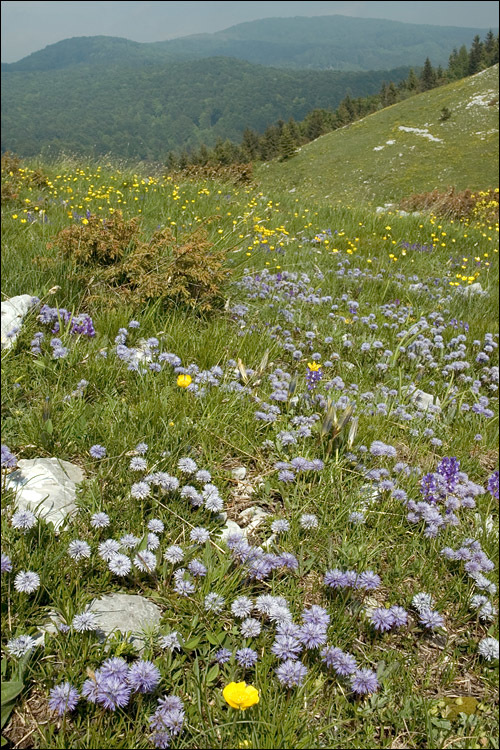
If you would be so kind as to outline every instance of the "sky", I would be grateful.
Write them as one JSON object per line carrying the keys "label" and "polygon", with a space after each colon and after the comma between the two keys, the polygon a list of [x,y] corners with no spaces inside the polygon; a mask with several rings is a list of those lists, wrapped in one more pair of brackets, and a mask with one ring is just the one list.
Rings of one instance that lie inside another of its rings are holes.
{"label": "sky", "polygon": [[268,17],[339,15],[368,18],[380,18],[412,23],[469,27],[489,29],[498,27],[499,1],[472,2],[454,1],[446,2],[378,2],[371,0],[367,2],[293,1],[235,2],[228,0],[217,2],[166,2],[106,1],[94,2],[1,0],[1,61],[14,62],[53,43],[72,37],[101,35],[121,37],[140,42],[162,41],[191,34],[220,31],[236,24]]}

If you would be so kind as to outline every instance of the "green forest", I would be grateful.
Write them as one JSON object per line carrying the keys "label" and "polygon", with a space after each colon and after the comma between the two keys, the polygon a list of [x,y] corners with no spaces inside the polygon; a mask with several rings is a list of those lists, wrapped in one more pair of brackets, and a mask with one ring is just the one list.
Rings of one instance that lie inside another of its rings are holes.
{"label": "green forest", "polygon": [[86,65],[55,71],[2,73],[2,148],[24,156],[49,155],[62,151],[98,156],[110,152],[119,157],[158,161],[165,159],[171,150],[197,148],[203,143],[214,146],[218,138],[238,140],[247,127],[260,132],[277,119],[303,119],[314,108],[336,109],[348,90],[353,97],[377,94],[384,81],[404,79],[408,75],[409,67],[388,71],[356,72],[322,71],[288,71],[259,66],[233,59],[220,58],[152,65],[146,68],[127,68],[120,65]]}

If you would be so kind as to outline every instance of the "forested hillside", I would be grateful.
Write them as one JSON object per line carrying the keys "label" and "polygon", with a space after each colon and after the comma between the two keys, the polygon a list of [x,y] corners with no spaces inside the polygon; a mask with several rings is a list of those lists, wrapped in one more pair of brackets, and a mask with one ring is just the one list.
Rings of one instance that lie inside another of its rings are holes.
{"label": "forested hillside", "polygon": [[218,138],[240,139],[246,127],[261,131],[278,118],[302,119],[314,108],[336,108],[348,91],[356,97],[377,93],[384,81],[405,79],[409,71],[407,67],[389,71],[355,72],[321,71],[288,71],[265,67],[227,58],[208,59],[137,67],[118,65],[82,65],[62,70],[2,73],[2,150],[9,150],[24,156],[55,153],[64,150],[87,155],[100,155],[111,151],[116,156],[162,161],[170,150],[195,147],[203,143],[214,145]]}

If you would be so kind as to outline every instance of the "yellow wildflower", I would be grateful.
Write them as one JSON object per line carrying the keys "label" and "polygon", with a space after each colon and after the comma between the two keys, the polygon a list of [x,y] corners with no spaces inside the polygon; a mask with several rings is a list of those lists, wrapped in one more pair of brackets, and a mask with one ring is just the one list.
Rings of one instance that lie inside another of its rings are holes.
{"label": "yellow wildflower", "polygon": [[321,370],[321,365],[317,363],[308,363],[307,366],[310,371],[316,371],[314,372]]}
{"label": "yellow wildflower", "polygon": [[259,702],[259,693],[256,688],[243,682],[238,683],[232,682],[223,689],[223,696],[227,703],[233,708],[241,710],[244,710]]}
{"label": "yellow wildflower", "polygon": [[182,388],[186,388],[190,385],[192,381],[192,377],[188,374],[179,374],[177,380],[177,385]]}

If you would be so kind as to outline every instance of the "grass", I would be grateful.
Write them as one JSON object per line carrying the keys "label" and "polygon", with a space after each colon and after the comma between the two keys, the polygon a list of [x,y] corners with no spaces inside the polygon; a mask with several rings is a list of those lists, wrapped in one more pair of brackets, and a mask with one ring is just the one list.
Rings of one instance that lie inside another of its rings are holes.
{"label": "grass", "polygon": [[[14,493],[5,491],[2,517],[3,551],[12,559],[13,571],[3,575],[2,622],[2,675],[7,681],[17,675],[18,661],[5,646],[14,636],[36,633],[54,609],[67,624],[97,596],[114,591],[142,594],[162,608],[161,634],[178,631],[184,646],[170,654],[153,635],[147,639],[143,658],[155,661],[162,679],[154,694],[134,694],[127,707],[112,712],[81,698],[75,711],[59,718],[49,710],[48,697],[52,687],[67,679],[78,689],[109,653],[135,659],[125,638],[114,638],[106,652],[94,633],[56,633],[31,652],[23,675],[24,687],[3,733],[12,748],[152,748],[147,721],[162,694],[177,694],[187,714],[182,732],[171,741],[173,747],[362,748],[497,747],[496,664],[479,656],[478,642],[498,635],[496,621],[481,620],[470,606],[471,595],[484,592],[495,605],[497,596],[478,588],[459,561],[446,560],[440,550],[460,547],[465,537],[477,539],[489,560],[496,557],[498,536],[487,528],[498,523],[498,501],[484,488],[497,465],[498,421],[496,413],[498,225],[442,220],[435,216],[377,215],[369,208],[312,200],[307,181],[292,194],[284,172],[258,187],[239,188],[215,182],[178,182],[115,167],[65,163],[28,166],[21,175],[18,198],[2,206],[2,272],[4,296],[31,293],[50,305],[92,315],[96,337],[62,335],[69,355],[53,359],[49,330],[30,312],[12,349],[2,354],[3,443],[19,458],[54,456],[79,464],[87,475],[77,495],[78,515],[59,535],[41,521],[25,534],[13,528]],[[213,244],[227,249],[231,279],[224,288],[226,309],[203,315],[181,307],[115,305],[87,279],[73,276],[71,264],[46,247],[60,230],[84,218],[86,209],[104,218],[119,208],[126,218],[140,215],[145,238],[163,224],[182,234],[204,223]],[[230,606],[237,596],[284,596],[297,624],[305,606],[321,605],[330,616],[326,642],[353,654],[359,667],[375,670],[381,687],[370,695],[358,695],[311,648],[300,656],[309,670],[302,685],[286,689],[276,678],[272,622],[254,612],[264,627],[257,637],[244,639]],[[179,492],[163,493],[156,487],[142,501],[131,496],[131,487],[147,472],[164,471],[201,490],[203,484],[179,471],[178,460],[188,456],[210,472],[230,519],[241,522],[241,510],[256,504],[270,514],[249,540],[261,545],[270,537],[272,520],[286,519],[291,527],[272,541],[270,551],[295,554],[298,570],[278,568],[262,581],[250,578],[217,537],[225,521],[205,508],[193,508]],[[413,500],[421,500],[419,472],[434,472],[441,458],[455,455],[463,472],[486,491],[476,497],[476,509],[458,509],[459,526],[447,525],[435,538],[426,536],[424,522],[410,523],[406,506],[369,471],[382,470]],[[163,520],[156,571],[117,577],[97,552],[99,542],[131,533],[142,539],[152,518]],[[176,353],[204,393],[178,388],[173,366],[133,371],[115,354],[115,337],[135,317],[141,328],[128,330],[128,347],[155,335],[161,352]],[[183,547],[185,564],[197,557],[208,570],[189,597],[179,596],[165,549],[174,544]],[[322,581],[326,570],[335,569],[377,572],[382,582],[374,592],[329,589]],[[360,421],[350,447],[346,428],[334,444],[320,430],[331,398],[340,416],[349,401]],[[372,626],[365,608],[398,604],[408,611],[408,625],[382,634]],[[222,697],[222,688],[232,680],[249,682],[260,691],[260,702],[242,713],[230,708]],[[324,470],[299,473],[293,483],[280,482],[275,464],[298,456],[324,460]],[[432,631],[422,625],[411,601],[418,591],[431,594],[445,626]],[[233,651],[248,645],[260,655],[255,668],[245,669],[234,660],[218,666],[214,654],[222,646]],[[412,384],[439,397],[442,409],[434,414],[418,412],[406,389]],[[41,587],[30,596],[14,590],[13,579],[20,569],[39,573]],[[139,442],[148,443],[146,472],[130,471],[130,458]],[[306,372],[318,353],[324,375],[315,390],[307,391]],[[89,542],[91,557],[75,563],[66,550],[75,538]],[[362,509],[366,484],[378,494],[359,525],[349,515]],[[368,449],[375,439],[395,447],[398,459],[374,456]],[[193,548],[188,534],[194,525],[210,529],[211,541]],[[204,609],[204,597],[212,591],[226,599],[217,614]],[[49,177],[46,188],[30,185],[30,169],[40,166]],[[478,699],[466,712],[449,712],[454,700],[463,696]],[[91,528],[90,516],[99,510],[110,516],[108,529]],[[302,421],[312,426],[289,447],[280,432],[296,432]],[[267,403],[280,408],[276,422],[255,419]],[[310,150],[365,126],[360,123],[302,149]],[[37,330],[46,331],[39,356],[31,353],[30,343]],[[316,514],[319,527],[306,531],[299,522],[302,514]],[[460,407],[475,405],[485,396],[493,417]],[[198,371],[221,367],[212,385],[204,385]],[[488,294],[466,297],[462,291],[477,281]],[[231,473],[244,465],[252,494]],[[96,461],[88,452],[95,443],[106,446],[106,457]],[[394,472],[396,461],[408,464],[407,474]],[[446,369],[457,360],[468,363],[465,370]],[[428,336],[428,354],[414,345]],[[497,567],[487,577],[498,583]],[[82,378],[89,384],[74,395]],[[413,127],[421,120],[400,119]],[[285,401],[272,396],[284,389]],[[490,360],[476,361],[481,350]]]}
{"label": "grass", "polygon": [[[305,146],[289,161],[262,164],[256,172],[265,190],[271,188],[278,181],[290,190],[297,189],[304,198],[322,201],[327,196],[332,203],[382,205],[386,202],[396,202],[411,194],[454,186],[458,190],[484,190],[496,185],[498,172],[498,66],[493,66],[482,73],[411,98],[368,116],[341,129],[325,135]],[[424,135],[400,130],[400,127],[421,129],[440,141],[431,140]],[[440,121],[442,109],[447,107],[452,116],[444,122]]]}

